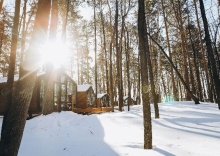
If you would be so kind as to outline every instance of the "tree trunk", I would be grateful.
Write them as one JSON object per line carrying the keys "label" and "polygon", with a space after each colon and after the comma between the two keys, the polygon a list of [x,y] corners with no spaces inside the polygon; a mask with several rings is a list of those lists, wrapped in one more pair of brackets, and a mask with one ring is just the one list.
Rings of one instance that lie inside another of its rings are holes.
{"label": "tree trunk", "polygon": [[138,26],[139,46],[140,55],[141,67],[141,73],[142,93],[143,106],[144,134],[144,149],[152,149],[152,133],[151,116],[150,105],[149,96],[149,92],[148,73],[148,68],[147,57],[146,53],[148,53],[150,52],[146,50],[150,50],[146,47],[148,45],[147,40],[147,34],[146,36],[147,30],[146,26],[145,13],[145,9],[144,0],[138,0]]}
{"label": "tree trunk", "polygon": [[[169,33],[167,24],[167,20],[166,18],[164,4],[164,0],[161,0],[162,8],[163,15],[165,28],[166,32],[166,37],[168,49],[169,54],[171,61],[172,59],[172,55],[171,50],[169,37]],[[178,93],[174,78],[173,68],[171,65],[171,71],[172,85],[172,89],[174,97],[174,100],[177,101],[179,100],[177,93]]]}
{"label": "tree trunk", "polygon": [[159,111],[158,104],[156,96],[155,85],[154,80],[153,69],[151,61],[150,49],[149,45],[148,36],[146,36],[146,40],[147,44],[146,42],[147,53],[146,55],[148,60],[146,61],[148,61],[148,65],[149,75],[150,80],[151,92],[150,90],[153,99],[155,114],[155,119],[159,118]]}
{"label": "tree trunk", "polygon": [[1,13],[4,0],[0,0],[0,13]]}
{"label": "tree trunk", "polygon": [[[197,62],[198,56],[198,55],[195,49],[194,43],[192,39],[192,35],[190,27],[188,28],[189,32],[189,36],[191,45],[192,46],[193,56],[194,57],[193,60],[196,75],[197,87],[197,91],[199,95],[200,101],[203,101],[203,96],[201,95],[203,95],[202,91],[202,87],[199,72],[200,74],[200,70],[198,66],[198,60]],[[188,25],[190,24],[189,13],[188,15]]]}
{"label": "tree trunk", "polygon": [[25,29],[26,25],[26,12],[27,4],[27,0],[24,0],[23,13],[23,18],[22,31],[21,46],[20,58],[19,71],[19,79],[21,76],[22,71],[21,68],[23,63],[24,57],[25,44],[26,40],[26,33]]}
{"label": "tree trunk", "polygon": [[121,75],[122,73],[120,64],[121,58],[120,51],[118,43],[118,15],[119,17],[118,12],[118,0],[116,0],[116,9],[115,20],[115,24],[116,40],[116,54],[117,58],[116,56],[117,62],[116,60],[117,64],[117,73],[118,77],[117,75],[118,92],[118,97],[119,107],[119,111],[122,111],[123,103],[123,99],[122,84],[121,79],[122,75]]}
{"label": "tree trunk", "polygon": [[210,102],[214,102],[213,97],[212,91],[210,85],[211,87],[210,79],[209,75],[208,66],[205,55],[205,50],[203,44],[203,40],[200,24],[198,14],[198,12],[196,0],[193,0],[195,11],[197,25],[199,32],[200,45],[202,53],[202,68],[203,68],[205,72],[205,76],[207,81],[207,85],[208,99],[210,99]]}
{"label": "tree trunk", "polygon": [[130,50],[129,46],[130,48],[129,43],[129,33],[127,29],[126,33],[127,31],[127,42],[125,39],[126,54],[126,63],[127,73],[126,71],[127,75],[128,90],[128,111],[130,111],[131,99],[131,91],[130,76]]}
{"label": "tree trunk", "polygon": [[2,127],[0,146],[0,155],[4,156],[8,155],[12,156],[16,156],[18,153],[26,121],[26,119],[31,99],[35,84],[35,82],[38,66],[37,62],[39,58],[38,51],[36,50],[36,46],[42,45],[45,41],[48,24],[49,14],[49,10],[51,2],[49,1],[39,0],[38,5],[33,31],[30,47],[25,58],[23,66],[24,74],[27,74],[23,78],[18,81],[13,95],[12,102],[8,110],[7,116],[4,116]]}
{"label": "tree trunk", "polygon": [[102,26],[103,40],[104,49],[105,57],[105,71],[106,75],[105,73],[106,77],[106,82],[107,92],[109,95],[109,80],[108,76],[109,78],[108,71],[108,61],[107,54],[106,43],[106,39],[105,26],[104,21],[103,12],[101,12],[101,16]]}
{"label": "tree trunk", "polygon": [[7,90],[8,96],[7,94],[7,99],[8,107],[11,104],[13,88],[15,71],[16,55],[17,46],[18,38],[19,34],[18,33],[19,22],[20,10],[20,5],[21,1],[20,0],[16,0],[15,3],[15,8],[14,19],[12,31],[12,35],[11,48],[9,64],[8,78],[7,81]]}
{"label": "tree trunk", "polygon": [[[42,114],[45,115],[49,114],[53,112],[53,108],[54,104],[53,105],[53,100],[54,94],[53,96],[54,88],[54,78],[53,80],[55,73],[53,64],[49,63],[46,63],[46,69],[44,81],[44,93],[42,105]],[[50,42],[55,43],[56,43],[56,33],[58,22],[58,1],[56,0],[52,0],[52,10],[51,14],[50,31],[49,35],[50,41]]]}
{"label": "tree trunk", "polygon": [[210,64],[212,72],[212,74],[215,86],[215,89],[217,97],[217,101],[216,101],[218,105],[218,106],[220,110],[220,81],[219,76],[217,70],[216,63],[213,52],[214,52],[212,47],[211,42],[208,26],[208,24],[207,20],[204,6],[203,1],[204,0],[199,0],[200,4],[200,8],[203,22],[204,26],[205,34],[205,39],[207,51],[207,53]]}
{"label": "tree trunk", "polygon": [[112,65],[113,67],[112,62],[112,58],[113,60],[112,55],[112,44],[114,33],[113,35],[112,29],[112,25],[111,12],[111,8],[109,2],[109,0],[108,1],[108,6],[110,14],[110,32],[111,38],[109,46],[109,58],[110,56],[109,60],[110,58],[109,71],[109,76],[110,80],[109,85],[110,96],[111,104],[112,112],[114,112],[114,99],[113,86],[114,82],[113,81],[113,76]]}
{"label": "tree trunk", "polygon": [[95,104],[97,107],[97,45],[96,32],[97,34],[96,29],[96,0],[94,0],[94,31],[95,35],[94,33],[95,36],[94,41],[95,39],[94,43],[95,41],[94,45],[95,43],[94,47],[95,55]]}

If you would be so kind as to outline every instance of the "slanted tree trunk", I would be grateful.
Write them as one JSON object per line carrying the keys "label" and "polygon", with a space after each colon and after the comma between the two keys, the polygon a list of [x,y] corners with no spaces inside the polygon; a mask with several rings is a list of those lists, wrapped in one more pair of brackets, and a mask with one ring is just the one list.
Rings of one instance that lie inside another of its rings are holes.
{"label": "slanted tree trunk", "polygon": [[177,68],[174,64],[172,60],[171,60],[167,54],[161,46],[152,36],[148,34],[148,35],[154,43],[158,46],[161,51],[165,56],[173,68],[180,80],[188,93],[195,103],[195,104],[199,104],[199,99],[191,92],[189,87],[188,85],[184,80]]}
{"label": "slanted tree trunk", "polygon": [[7,116],[4,116],[1,134],[0,149],[0,155],[5,156],[16,156],[18,153],[26,121],[28,110],[35,84],[35,82],[38,66],[39,57],[38,52],[36,47],[38,47],[44,43],[46,36],[47,26],[48,28],[49,11],[51,2],[49,1],[39,0],[38,5],[33,31],[30,47],[25,57],[24,63],[22,67],[24,71],[25,77],[24,77],[18,81],[12,98],[12,102],[8,110]]}
{"label": "slanted tree trunk", "polygon": [[139,45],[140,57],[141,69],[141,73],[142,93],[143,106],[144,134],[144,149],[152,149],[152,134],[151,115],[150,106],[149,95],[149,91],[148,72],[148,68],[147,57],[146,53],[149,53],[147,46],[149,45],[147,38],[147,30],[145,16],[145,9],[144,0],[138,0],[138,27]]}
{"label": "slanted tree trunk", "polygon": [[214,77],[212,77],[214,81],[215,89],[217,97],[217,101],[216,101],[218,105],[218,106],[220,110],[220,81],[217,69],[215,57],[214,59],[214,53],[211,42],[208,26],[208,24],[205,11],[203,0],[199,0],[200,4],[200,8],[203,22],[205,33],[205,39],[207,52],[208,58],[211,68],[212,76]]}

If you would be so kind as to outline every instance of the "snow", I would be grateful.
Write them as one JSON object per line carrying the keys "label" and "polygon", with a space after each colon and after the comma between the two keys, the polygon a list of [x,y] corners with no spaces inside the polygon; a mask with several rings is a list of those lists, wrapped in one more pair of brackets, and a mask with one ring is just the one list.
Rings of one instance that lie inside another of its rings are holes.
{"label": "snow", "polygon": [[83,85],[78,85],[77,88],[78,93],[79,92],[84,92],[86,91],[91,87],[93,86],[90,84],[85,84]]}
{"label": "snow", "polygon": [[107,94],[108,93],[101,93],[103,94],[99,93],[101,94],[97,94],[97,98],[101,98]]}
{"label": "snow", "polygon": [[[173,102],[161,103],[159,104],[160,112],[160,119],[154,119],[154,111],[152,106],[152,111],[153,145],[153,150],[143,150],[143,121],[142,106],[140,105],[131,107],[131,111],[118,112],[118,111],[106,113],[89,115],[80,115],[70,112],[53,113],[46,116],[41,115],[30,120],[27,120],[22,141],[18,156],[24,156],[28,155],[37,156],[69,156],[73,155],[80,156],[155,156],[176,156],[206,156],[211,155],[216,156],[220,155],[219,145],[220,139],[220,112],[216,104],[210,103],[204,103],[197,105],[190,101],[191,102]],[[0,116],[0,124],[3,118]]]}

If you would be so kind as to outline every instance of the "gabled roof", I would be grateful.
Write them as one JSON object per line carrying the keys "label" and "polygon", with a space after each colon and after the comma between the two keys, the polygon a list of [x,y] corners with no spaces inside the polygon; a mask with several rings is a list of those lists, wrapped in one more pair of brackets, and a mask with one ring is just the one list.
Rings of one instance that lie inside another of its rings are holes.
{"label": "gabled roof", "polygon": [[129,97],[127,96],[125,96],[124,95],[123,100],[125,100]]}
{"label": "gabled roof", "polygon": [[93,86],[90,84],[84,84],[82,85],[78,85],[77,87],[77,91],[80,92],[85,92],[91,87]]}
{"label": "gabled roof", "polygon": [[104,93],[100,94],[97,94],[97,98],[101,98],[107,94],[108,93]]}

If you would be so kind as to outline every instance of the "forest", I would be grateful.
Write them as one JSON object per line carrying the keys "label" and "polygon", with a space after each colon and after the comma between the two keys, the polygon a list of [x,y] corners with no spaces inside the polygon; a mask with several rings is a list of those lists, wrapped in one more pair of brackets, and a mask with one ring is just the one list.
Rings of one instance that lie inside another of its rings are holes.
{"label": "forest", "polygon": [[[6,85],[0,87],[0,95],[7,97],[7,108],[3,120],[0,144],[0,155],[17,155],[25,126],[27,114],[38,73],[45,73],[45,82],[42,114],[47,115],[53,112],[53,82],[54,74],[61,82],[61,72],[65,73],[79,85],[90,84],[94,86],[95,96],[99,93],[107,93],[110,98],[111,107],[114,113],[114,104],[117,99],[119,106],[119,111],[123,111],[123,97],[128,95],[128,112],[130,108],[132,98],[139,97],[143,106],[144,130],[144,149],[152,149],[152,131],[150,106],[152,102],[156,118],[160,117],[158,103],[165,101],[193,101],[197,106],[201,102],[207,102],[216,103],[220,110],[220,34],[219,30],[220,22],[220,1],[215,0],[113,0],[16,0],[0,0],[0,78],[7,78]],[[60,107],[61,93],[58,91],[58,112]],[[97,95],[94,100],[97,102]]]}

